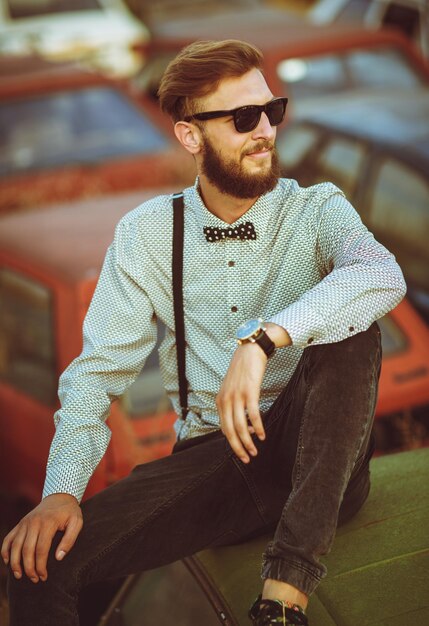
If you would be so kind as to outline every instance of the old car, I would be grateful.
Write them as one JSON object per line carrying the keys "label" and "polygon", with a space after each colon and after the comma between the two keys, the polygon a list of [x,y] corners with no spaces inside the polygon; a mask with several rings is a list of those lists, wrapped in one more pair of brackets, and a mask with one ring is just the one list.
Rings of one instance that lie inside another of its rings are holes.
{"label": "old car", "polygon": [[164,20],[154,25],[145,65],[140,73],[132,81],[140,93],[156,95],[160,79],[168,63],[182,47],[198,39],[242,39],[258,46],[264,54],[264,72],[269,86],[276,96],[288,96],[290,100],[288,111],[291,117],[318,108],[338,94],[362,90],[374,93],[389,92],[393,98],[395,93],[418,88],[429,83],[429,69],[427,65],[405,36],[398,32],[389,30],[371,31],[352,25],[317,26],[278,10],[257,8],[228,11],[227,20],[221,13],[208,18],[201,16]]}
{"label": "old car", "polygon": [[429,320],[429,159],[429,89],[425,88],[391,99],[388,95],[340,97],[328,107],[320,108],[318,112],[290,122],[278,136],[278,148],[284,174],[296,179],[304,186],[328,180],[339,186],[359,212],[364,222],[380,241],[395,254],[407,280],[409,296]]}
{"label": "old car", "polygon": [[[82,350],[82,324],[95,287],[105,253],[113,235],[115,225],[123,214],[159,192],[159,190],[137,192],[26,212],[13,213],[0,218],[0,410],[0,492],[35,504],[40,498],[50,441],[54,432],[53,413],[58,405],[57,388],[59,375],[73,358]],[[98,467],[86,492],[87,497],[127,473],[137,464],[169,453],[174,441],[172,425],[175,417],[166,398],[155,354],[147,362],[134,390],[128,392],[121,403],[114,403],[109,420],[113,435],[109,450]]]}
{"label": "old car", "polygon": [[[424,626],[429,622],[429,540],[427,529],[429,522],[429,493],[427,489],[427,477],[429,470],[429,448],[375,458],[371,463],[371,490],[367,501],[355,517],[338,529],[332,550],[323,560],[328,567],[328,574],[311,597],[308,608],[310,626],[385,626],[389,625]],[[261,590],[260,567],[262,554],[271,536],[267,535],[237,545],[210,549],[163,567],[129,577],[99,622],[99,626],[145,626],[149,624],[171,625],[173,610],[175,626],[198,624],[206,626],[247,626],[251,623],[247,616],[248,608]]]}
{"label": "old car", "polygon": [[424,56],[429,57],[429,7],[426,0],[318,0],[308,12],[308,16],[311,21],[322,24],[334,21],[347,21],[362,22],[367,28],[379,28],[383,26],[392,26],[400,30],[421,49]]}
{"label": "old car", "polygon": [[149,98],[136,101],[125,84],[79,68],[74,64],[53,64],[33,58],[17,59],[4,57],[0,62],[0,212],[26,208],[37,205],[136,189],[174,184],[183,185],[193,180],[195,175],[193,160],[179,145],[172,131],[172,125]]}
{"label": "old car", "polygon": [[0,54],[20,56],[34,54],[53,61],[79,60],[91,67],[109,75],[120,76],[127,76],[134,73],[141,67],[143,60],[142,51],[150,36],[148,28],[132,14],[124,0],[0,0]]}

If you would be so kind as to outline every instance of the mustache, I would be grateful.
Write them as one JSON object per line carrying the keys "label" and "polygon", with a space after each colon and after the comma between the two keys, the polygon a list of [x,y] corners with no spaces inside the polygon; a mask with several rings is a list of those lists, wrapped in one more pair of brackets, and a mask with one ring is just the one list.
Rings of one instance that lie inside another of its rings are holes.
{"label": "mustache", "polygon": [[268,150],[272,151],[275,147],[273,142],[262,140],[261,141],[256,143],[252,146],[248,148],[244,153],[243,151],[243,157],[249,154],[250,154],[261,151]]}

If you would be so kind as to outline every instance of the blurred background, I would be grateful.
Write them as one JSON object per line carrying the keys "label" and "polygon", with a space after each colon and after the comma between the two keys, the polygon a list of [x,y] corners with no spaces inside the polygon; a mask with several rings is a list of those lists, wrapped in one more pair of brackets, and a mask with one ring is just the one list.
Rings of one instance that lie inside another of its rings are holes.
{"label": "blurred background", "polygon": [[[122,215],[155,194],[175,192],[194,182],[193,160],[177,145],[170,121],[159,112],[156,89],[168,63],[182,47],[194,40],[236,38],[256,44],[264,52],[266,78],[275,96],[289,96],[288,118],[276,135],[283,176],[296,178],[303,187],[328,180],[342,188],[374,235],[396,255],[408,283],[407,298],[380,322],[383,340],[383,364],[376,423],[377,455],[429,445],[429,6],[427,0],[145,0],[0,0],[0,507],[2,531],[40,499],[48,450],[52,436],[58,375],[81,350],[81,327],[114,227]],[[110,423],[113,434],[111,445],[88,488],[87,497],[126,474],[134,465],[169,453],[173,444],[173,415],[159,375],[157,353],[153,353],[135,384],[113,408]],[[7,619],[4,601],[0,608],[0,622]]]}

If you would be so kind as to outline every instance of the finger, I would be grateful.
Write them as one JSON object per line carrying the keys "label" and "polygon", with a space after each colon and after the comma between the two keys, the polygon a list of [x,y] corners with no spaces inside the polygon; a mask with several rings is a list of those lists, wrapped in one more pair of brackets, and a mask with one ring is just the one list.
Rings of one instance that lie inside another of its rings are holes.
{"label": "finger", "polygon": [[232,431],[228,433],[227,432],[226,436],[231,447],[234,452],[240,460],[244,463],[249,463],[250,459],[243,446],[239,437],[235,431]]}
{"label": "finger", "polygon": [[222,427],[222,431],[227,439],[233,451],[244,463],[248,463],[250,459],[249,458],[235,430],[235,427],[233,422],[232,405],[225,397],[219,397],[217,400],[217,404]]}
{"label": "finger", "polygon": [[260,440],[265,440],[265,432],[259,408],[259,403],[257,400],[256,402],[248,403],[248,417],[256,434]]}
{"label": "finger", "polygon": [[247,420],[243,400],[237,400],[234,405],[234,415],[233,419],[236,431],[242,443],[248,452],[253,456],[257,456],[257,450],[253,442],[248,429]]}
{"label": "finger", "polygon": [[21,558],[22,554],[22,548],[26,535],[27,530],[26,525],[21,523],[18,528],[18,531],[12,543],[10,553],[10,566],[16,579],[20,579],[22,576]]}
{"label": "finger", "polygon": [[57,524],[52,524],[49,525],[45,524],[40,531],[35,551],[35,566],[37,574],[43,582],[48,578],[47,566],[47,561],[53,538],[57,530]]}
{"label": "finger", "polygon": [[36,583],[40,580],[35,568],[35,556],[36,546],[40,530],[39,525],[32,524],[28,526],[24,542],[22,548],[22,560],[25,573],[32,582]]}
{"label": "finger", "polygon": [[62,539],[59,544],[55,555],[58,560],[62,560],[71,549],[73,546],[82,528],[83,524],[82,518],[77,516],[70,519],[68,524],[66,530]]}
{"label": "finger", "polygon": [[3,560],[6,565],[8,565],[10,558],[10,552],[12,543],[18,532],[18,526],[16,526],[7,534],[3,541],[1,551],[1,555]]}

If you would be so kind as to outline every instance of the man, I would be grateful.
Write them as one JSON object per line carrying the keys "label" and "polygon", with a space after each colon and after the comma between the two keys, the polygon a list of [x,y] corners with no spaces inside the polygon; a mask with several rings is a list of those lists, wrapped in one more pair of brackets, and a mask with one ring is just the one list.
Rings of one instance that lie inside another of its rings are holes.
{"label": "man", "polygon": [[79,590],[89,583],[156,567],[207,547],[235,541],[276,529],[262,560],[263,596],[254,603],[249,614],[255,625],[308,623],[305,613],[308,598],[327,571],[319,557],[329,551],[337,524],[349,518],[363,505],[369,491],[369,462],[373,449],[371,433],[381,355],[379,329],[374,322],[401,301],[405,291],[403,276],[392,255],[373,239],[341,192],[330,183],[303,189],[293,180],[280,179],[274,145],[277,125],[283,120],[287,99],[273,97],[261,71],[262,59],[259,50],[240,41],[198,42],[183,50],[167,69],[160,87],[160,106],[172,117],[178,141],[194,156],[198,174],[196,186],[185,191],[183,292],[188,390],[186,417],[175,422],[178,440],[172,456],[136,467],[132,474],[79,506],[87,481],[106,449],[110,435],[105,422],[110,404],[134,380],[155,343],[157,316],[168,329],[159,352],[165,385],[176,410],[181,415],[175,349],[176,343],[171,264],[173,211],[171,196],[160,196],[135,209],[119,222],[84,327],[84,351],[61,377],[60,389],[61,408],[55,416],[57,430],[51,447],[43,501],[12,530],[3,542],[2,556],[10,566],[11,626],[77,625],[76,601]]}

